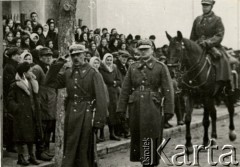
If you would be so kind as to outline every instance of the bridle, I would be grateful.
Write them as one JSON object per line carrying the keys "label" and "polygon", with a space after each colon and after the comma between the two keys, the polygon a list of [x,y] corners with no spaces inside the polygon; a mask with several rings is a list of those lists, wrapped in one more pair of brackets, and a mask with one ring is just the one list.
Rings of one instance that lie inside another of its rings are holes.
{"label": "bridle", "polygon": [[[186,48],[184,42],[181,42],[181,48],[182,52],[180,56],[179,61],[175,64],[168,64],[168,66],[172,66],[178,67],[178,71],[180,72],[180,79],[183,84],[188,87],[192,89],[197,89],[205,85],[207,82],[209,78],[212,67],[211,60],[210,62],[209,58],[204,56],[206,52],[206,50],[203,51],[201,55],[198,59],[196,63],[191,66],[190,67],[187,71],[186,68],[183,68],[183,61],[184,57],[186,57],[188,53]],[[208,65],[209,65],[206,77],[204,81],[196,85],[193,85],[193,81],[197,81],[195,80],[201,75],[203,71],[207,66]],[[206,59],[204,61],[204,63],[200,69],[194,77],[190,79],[187,79],[189,74],[197,69],[198,69],[201,64],[202,59]]]}

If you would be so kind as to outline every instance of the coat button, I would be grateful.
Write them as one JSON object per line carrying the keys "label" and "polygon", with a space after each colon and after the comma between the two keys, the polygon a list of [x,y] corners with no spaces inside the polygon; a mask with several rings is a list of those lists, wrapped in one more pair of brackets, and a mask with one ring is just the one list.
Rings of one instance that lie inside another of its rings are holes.
{"label": "coat button", "polygon": [[142,98],[145,96],[141,95],[141,99]]}
{"label": "coat button", "polygon": [[74,102],[75,105],[77,105],[77,102]]}
{"label": "coat button", "polygon": [[74,86],[74,89],[77,89],[77,86]]}
{"label": "coat button", "polygon": [[78,97],[78,95],[76,94],[74,94],[74,97]]}
{"label": "coat button", "polygon": [[143,83],[145,83],[144,79],[142,82]]}
{"label": "coat button", "polygon": [[143,67],[146,68],[146,66]]}
{"label": "coat button", "polygon": [[89,109],[87,109],[86,112],[89,112]]}
{"label": "coat button", "polygon": [[78,74],[78,71],[74,72],[77,74]]}
{"label": "coat button", "polygon": [[76,112],[78,110],[75,109],[72,111]]}

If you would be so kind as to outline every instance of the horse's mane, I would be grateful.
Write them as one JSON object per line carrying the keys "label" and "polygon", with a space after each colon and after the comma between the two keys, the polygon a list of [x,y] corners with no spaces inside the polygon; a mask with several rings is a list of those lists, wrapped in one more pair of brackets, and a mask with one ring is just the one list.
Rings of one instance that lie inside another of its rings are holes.
{"label": "horse's mane", "polygon": [[200,54],[204,51],[203,50],[200,46],[201,45],[199,45],[195,42],[189,39],[183,38],[183,42],[187,50],[188,50],[196,54]]}

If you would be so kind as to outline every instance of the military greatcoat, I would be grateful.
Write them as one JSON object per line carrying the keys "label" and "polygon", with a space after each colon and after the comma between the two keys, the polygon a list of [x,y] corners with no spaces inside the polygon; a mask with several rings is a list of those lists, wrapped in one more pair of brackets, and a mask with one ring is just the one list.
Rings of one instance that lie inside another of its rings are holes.
{"label": "military greatcoat", "polygon": [[56,88],[62,88],[66,87],[67,92],[66,109],[65,113],[64,145],[64,157],[62,163],[62,167],[93,167],[94,156],[93,151],[93,137],[92,128],[93,110],[96,106],[96,113],[95,113],[93,126],[101,128],[105,123],[106,118],[107,104],[105,92],[103,79],[101,78],[101,74],[94,69],[88,64],[83,65],[78,67],[73,67],[68,69],[62,74],[57,74],[64,63],[60,61],[60,62],[52,65],[47,75],[46,80],[46,85]]}
{"label": "military greatcoat", "polygon": [[[129,68],[122,87],[122,91],[120,97],[117,112],[125,112],[128,105],[129,109],[130,118],[131,143],[130,161],[139,161],[144,162],[146,157],[145,153],[147,151],[145,146],[143,145],[151,143],[151,147],[150,150],[154,152],[151,156],[151,165],[155,165],[158,164],[158,158],[157,149],[162,139],[163,121],[163,117],[164,113],[168,113],[173,114],[174,108],[173,87],[169,72],[166,66],[162,63],[157,61],[155,58],[151,57],[147,62],[139,61],[131,65]],[[162,111],[161,109],[161,103],[164,96],[164,106]]]}
{"label": "military greatcoat", "polygon": [[220,51],[222,55],[219,60],[214,60],[213,58],[213,62],[215,66],[217,71],[216,80],[219,81],[221,80],[225,81],[230,79],[230,67],[226,54],[221,45],[224,35],[224,26],[220,17],[215,15],[214,12],[210,12],[209,14],[205,15],[198,16],[194,21],[191,34],[190,39],[197,42],[200,42],[204,40],[207,42],[207,48],[209,49],[213,47],[215,47]]}

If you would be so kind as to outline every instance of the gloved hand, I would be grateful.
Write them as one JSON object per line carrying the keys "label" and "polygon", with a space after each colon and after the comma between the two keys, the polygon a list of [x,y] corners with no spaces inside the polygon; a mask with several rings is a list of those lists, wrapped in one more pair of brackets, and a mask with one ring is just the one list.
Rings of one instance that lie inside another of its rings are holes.
{"label": "gloved hand", "polygon": [[206,40],[202,40],[204,41],[199,42],[199,45],[203,47],[204,48],[205,48],[209,45],[208,44]]}

